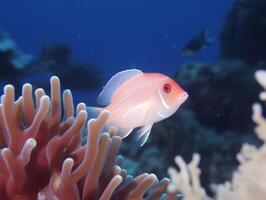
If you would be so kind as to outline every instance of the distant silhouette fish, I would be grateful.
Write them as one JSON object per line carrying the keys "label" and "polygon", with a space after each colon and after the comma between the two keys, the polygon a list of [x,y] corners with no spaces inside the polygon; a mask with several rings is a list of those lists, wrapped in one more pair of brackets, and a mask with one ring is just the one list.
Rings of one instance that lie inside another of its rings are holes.
{"label": "distant silhouette fish", "polygon": [[183,56],[189,56],[193,55],[198,52],[202,50],[204,46],[211,44],[213,41],[209,38],[208,37],[208,29],[206,28],[205,27],[202,31],[190,40],[184,48],[180,51],[180,55]]}
{"label": "distant silhouette fish", "polygon": [[131,133],[134,128],[139,128],[134,134],[137,144],[141,146],[147,141],[149,134],[154,123],[170,117],[188,97],[188,94],[173,80],[165,75],[157,73],[144,73],[141,71],[136,69],[133,69],[120,72],[111,78],[102,91],[97,99],[98,103],[105,107],[102,108],[88,107],[87,110],[89,114],[99,114],[101,111],[106,110],[110,111],[110,116],[107,122],[107,126],[114,126],[118,129],[118,133],[123,139]]}

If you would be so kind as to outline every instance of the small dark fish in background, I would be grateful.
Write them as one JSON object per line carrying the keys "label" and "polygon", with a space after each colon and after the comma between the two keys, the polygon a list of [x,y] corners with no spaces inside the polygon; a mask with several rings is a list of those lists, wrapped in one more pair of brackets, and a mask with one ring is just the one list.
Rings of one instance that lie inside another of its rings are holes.
{"label": "small dark fish in background", "polygon": [[193,37],[180,52],[180,56],[189,56],[193,55],[202,50],[204,46],[211,44],[214,41],[208,37],[208,29],[206,28],[204,28],[201,32]]}

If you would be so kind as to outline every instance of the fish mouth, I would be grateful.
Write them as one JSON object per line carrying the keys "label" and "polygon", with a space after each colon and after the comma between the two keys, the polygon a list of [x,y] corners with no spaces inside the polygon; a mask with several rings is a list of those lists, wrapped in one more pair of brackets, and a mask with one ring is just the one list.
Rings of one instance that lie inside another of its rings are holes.
{"label": "fish mouth", "polygon": [[188,97],[189,96],[187,92],[184,92],[178,99],[178,101],[182,103],[185,102]]}

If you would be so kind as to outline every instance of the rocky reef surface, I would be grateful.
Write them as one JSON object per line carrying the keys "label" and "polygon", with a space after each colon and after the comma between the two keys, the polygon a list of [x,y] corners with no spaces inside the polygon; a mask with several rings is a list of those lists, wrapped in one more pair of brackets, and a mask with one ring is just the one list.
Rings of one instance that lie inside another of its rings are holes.
{"label": "rocky reef surface", "polygon": [[16,43],[11,36],[6,33],[2,32],[0,32],[0,71],[1,69],[0,78],[0,83],[4,83],[8,82],[14,84],[12,85],[19,86],[21,81],[17,78],[19,77],[25,75],[25,69],[32,61],[33,57],[29,54],[24,53],[18,48]]}
{"label": "rocky reef surface", "polygon": [[[2,86],[7,83],[14,85],[15,87],[19,87],[26,81],[30,81],[35,86],[41,87],[45,89],[49,89],[49,83],[47,80],[53,75],[61,76],[63,88],[72,88],[76,90],[92,90],[99,87],[101,85],[102,75],[100,66],[93,63],[85,63],[73,58],[71,49],[68,45],[61,43],[56,43],[42,46],[40,54],[37,58],[30,54],[24,53],[20,50],[12,37],[4,32],[0,32],[0,64],[1,68],[0,79]],[[79,78],[72,78],[77,77]]]}
{"label": "rocky reef surface", "polygon": [[266,1],[264,0],[256,0],[248,1],[238,0],[240,1],[235,1],[231,9],[227,15],[221,32],[220,37],[221,49],[222,57],[226,58],[235,59],[240,59],[246,62],[251,65],[258,65],[265,66],[266,60]]}

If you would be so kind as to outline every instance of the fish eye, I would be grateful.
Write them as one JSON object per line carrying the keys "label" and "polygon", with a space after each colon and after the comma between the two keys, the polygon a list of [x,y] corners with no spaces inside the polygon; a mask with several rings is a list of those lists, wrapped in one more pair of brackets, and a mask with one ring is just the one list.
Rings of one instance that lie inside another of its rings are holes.
{"label": "fish eye", "polygon": [[164,84],[163,89],[164,92],[166,93],[170,93],[171,91],[171,85],[169,83],[165,83],[167,84]]}

